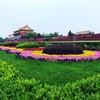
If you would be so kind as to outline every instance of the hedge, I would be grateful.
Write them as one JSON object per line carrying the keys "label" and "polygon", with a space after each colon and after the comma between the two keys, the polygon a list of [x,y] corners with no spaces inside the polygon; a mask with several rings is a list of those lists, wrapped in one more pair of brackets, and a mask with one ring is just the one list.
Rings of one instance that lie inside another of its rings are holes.
{"label": "hedge", "polygon": [[21,73],[12,65],[11,65],[6,62],[0,60],[0,100],[100,100],[100,74],[96,75],[92,77],[86,78],[88,79],[83,79],[74,83],[68,83],[64,85],[60,86],[51,86],[45,83],[41,83],[41,81],[38,81],[34,79],[34,78],[30,80],[28,79],[24,79],[21,77]]}
{"label": "hedge", "polygon": [[18,48],[30,48],[35,47],[39,47],[39,44],[35,42],[23,42],[25,43],[21,43],[16,46]]}
{"label": "hedge", "polygon": [[9,43],[5,42],[0,42],[0,46],[3,46]]}
{"label": "hedge", "polygon": [[40,42],[39,44],[42,46],[48,46],[46,44],[52,45],[53,44],[72,44],[79,45],[85,50],[100,50],[100,41],[49,41],[47,42]]}

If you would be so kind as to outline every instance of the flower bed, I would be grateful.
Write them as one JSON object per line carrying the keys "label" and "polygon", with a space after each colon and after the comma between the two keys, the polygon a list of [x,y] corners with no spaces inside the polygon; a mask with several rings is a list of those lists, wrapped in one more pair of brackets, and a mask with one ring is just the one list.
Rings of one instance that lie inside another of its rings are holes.
{"label": "flower bed", "polygon": [[8,53],[16,53],[16,56],[19,58],[30,59],[44,61],[64,61],[62,62],[71,61],[75,62],[78,61],[87,61],[100,60],[100,51],[89,51],[85,50],[83,51],[84,53],[83,54],[79,54],[75,55],[76,54],[62,55],[51,55],[42,53],[42,50],[27,51],[23,51],[23,49],[19,49],[7,47],[0,46],[0,50],[4,50]]}

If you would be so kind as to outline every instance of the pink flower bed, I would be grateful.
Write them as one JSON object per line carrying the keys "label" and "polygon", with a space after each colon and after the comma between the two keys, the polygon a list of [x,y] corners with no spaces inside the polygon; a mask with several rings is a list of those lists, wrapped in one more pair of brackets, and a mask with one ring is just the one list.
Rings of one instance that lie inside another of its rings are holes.
{"label": "pink flower bed", "polygon": [[78,61],[87,61],[100,60],[100,51],[91,51],[95,53],[94,55],[84,56],[77,56],[67,55],[69,56],[63,55],[57,55],[59,56],[49,55],[50,56],[46,55],[37,55],[32,53],[35,51],[20,51],[16,49],[7,48],[7,47],[0,46],[0,50],[3,50],[7,52],[8,53],[16,53],[16,55],[18,58],[29,59],[37,60],[44,61],[64,61],[62,62],[71,61],[75,62]]}
{"label": "pink flower bed", "polygon": [[24,52],[20,53],[20,55],[19,56],[25,59],[27,59],[27,58],[41,60],[42,62],[42,60],[46,61],[44,60],[48,61],[46,60],[51,61],[88,61],[99,60],[100,58],[100,51],[96,51],[95,50],[96,54],[97,55],[84,57],[80,56],[75,56],[77,57],[71,56],[67,56],[67,57],[63,55],[57,56],[51,56],[53,55],[49,56],[39,56],[41,55],[37,56],[33,54],[31,53],[33,52]]}

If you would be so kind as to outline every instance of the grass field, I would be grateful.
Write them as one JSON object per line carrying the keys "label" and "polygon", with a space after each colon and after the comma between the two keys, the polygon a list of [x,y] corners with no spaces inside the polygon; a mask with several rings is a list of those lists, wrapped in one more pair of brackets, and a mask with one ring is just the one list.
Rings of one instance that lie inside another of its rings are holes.
{"label": "grass field", "polygon": [[80,80],[80,79],[95,75],[99,73],[100,73],[100,61],[86,62],[70,62],[62,63],[58,62],[60,63],[54,62],[45,62],[29,60],[29,59],[27,60],[16,58],[15,54],[8,54],[4,52],[6,51],[0,51],[0,59],[1,59],[8,62],[9,63],[14,65],[17,69],[21,71],[23,79],[24,78],[32,79],[30,78],[34,77],[37,80],[39,80],[44,83],[44,82],[51,85],[59,85],[66,84],[68,82],[75,82],[76,80]]}

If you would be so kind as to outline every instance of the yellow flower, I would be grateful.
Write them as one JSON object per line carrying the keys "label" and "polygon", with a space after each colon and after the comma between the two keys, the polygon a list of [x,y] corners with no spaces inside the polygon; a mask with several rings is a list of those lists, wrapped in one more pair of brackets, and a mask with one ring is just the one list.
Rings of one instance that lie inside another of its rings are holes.
{"label": "yellow flower", "polygon": [[[92,56],[96,54],[96,52],[92,51],[85,50],[84,49],[83,54],[65,54],[67,55],[63,54],[66,56]],[[32,54],[42,56],[52,56],[48,54],[42,53],[42,49],[41,51],[33,51]],[[58,55],[51,55],[53,56],[60,56]]]}

